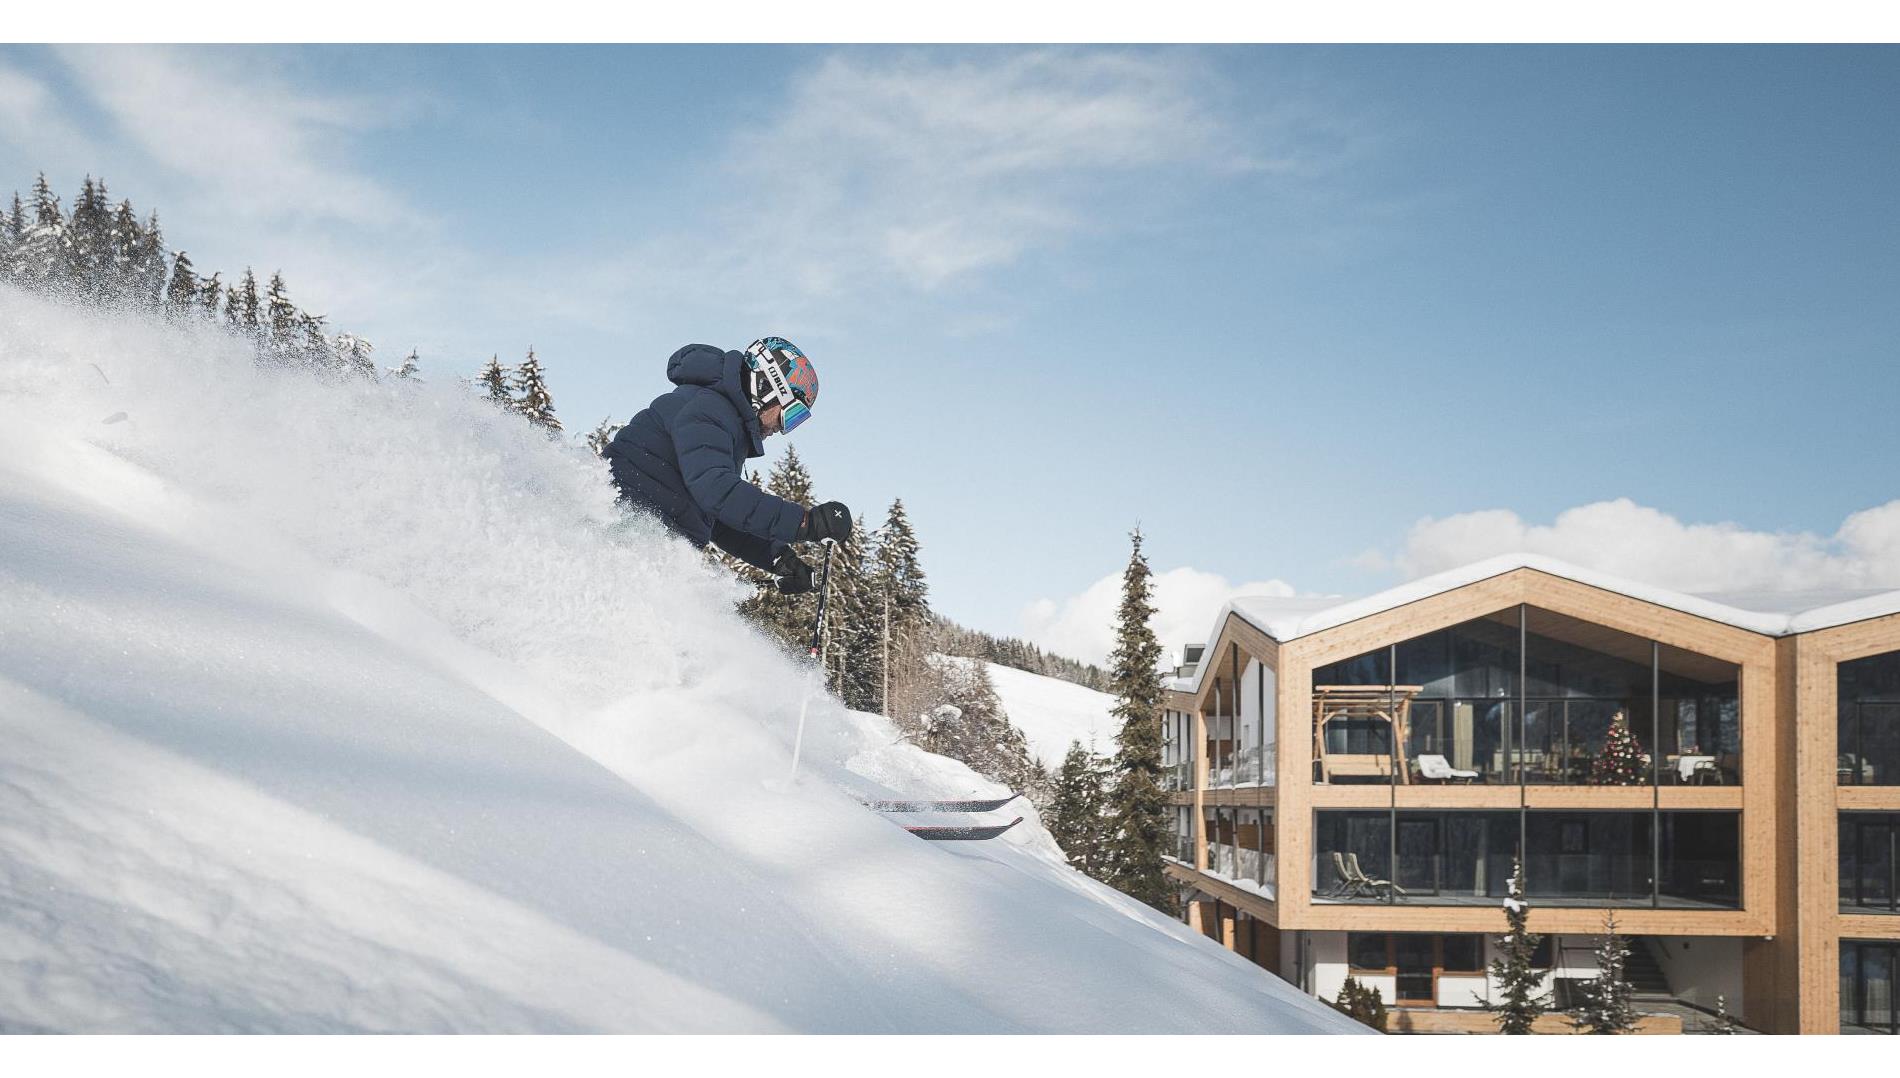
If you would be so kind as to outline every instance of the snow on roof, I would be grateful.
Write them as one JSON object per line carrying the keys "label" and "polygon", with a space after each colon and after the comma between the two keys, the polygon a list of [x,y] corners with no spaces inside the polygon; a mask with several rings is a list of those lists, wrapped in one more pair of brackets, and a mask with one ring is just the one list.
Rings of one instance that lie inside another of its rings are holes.
{"label": "snow on roof", "polygon": [[[1223,605],[1207,638],[1216,639],[1229,614],[1235,614],[1280,643],[1294,640],[1519,569],[1531,569],[1761,634],[1779,636],[1809,632],[1900,612],[1900,588],[1785,592],[1743,592],[1702,595],[1690,594],[1578,566],[1546,555],[1513,552],[1437,573],[1361,598],[1239,596]],[[1190,678],[1169,679],[1166,686],[1177,691],[1197,691],[1206,669],[1206,663]]]}

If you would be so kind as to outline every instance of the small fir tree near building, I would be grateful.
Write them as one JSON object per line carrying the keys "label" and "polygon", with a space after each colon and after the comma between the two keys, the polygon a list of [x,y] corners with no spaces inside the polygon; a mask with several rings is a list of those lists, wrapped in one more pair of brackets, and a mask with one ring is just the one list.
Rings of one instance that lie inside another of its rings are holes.
{"label": "small fir tree near building", "polygon": [[1174,910],[1177,898],[1165,875],[1162,858],[1168,843],[1168,801],[1161,784],[1161,685],[1158,669],[1163,652],[1153,630],[1152,574],[1142,550],[1142,536],[1138,528],[1131,534],[1132,552],[1124,573],[1122,598],[1117,617],[1116,643],[1110,658],[1111,693],[1116,702],[1111,711],[1122,722],[1110,801],[1110,829],[1107,841],[1107,881],[1117,889],[1168,913]]}
{"label": "small fir tree near building", "polygon": [[1630,727],[1626,713],[1619,710],[1614,717],[1602,751],[1592,763],[1590,782],[1594,785],[1641,785],[1647,782],[1648,755],[1642,751]]}
{"label": "small fir tree near building", "polygon": [[1377,988],[1365,984],[1350,976],[1345,979],[1338,995],[1331,1005],[1344,1014],[1382,1033],[1387,1029],[1388,1014],[1381,995]]}
{"label": "small fir tree near building", "polygon": [[1045,817],[1051,834],[1064,852],[1070,864],[1092,878],[1099,878],[1103,867],[1106,795],[1107,791],[1107,761],[1077,741],[1071,743],[1053,783],[1052,799]]}
{"label": "small fir tree near building", "polygon": [[1502,1034],[1530,1034],[1535,1020],[1549,1010],[1549,1000],[1542,987],[1543,973],[1534,967],[1534,956],[1542,936],[1528,932],[1528,905],[1523,898],[1521,862],[1514,861],[1504,904],[1508,928],[1506,934],[1496,940],[1500,954],[1490,963],[1489,974],[1498,998],[1479,997],[1484,1009],[1493,1014]]}
{"label": "small fir tree near building", "polygon": [[1715,1011],[1713,1020],[1706,1031],[1710,1034],[1719,1035],[1733,1035],[1738,1032],[1737,1025],[1726,1006],[1725,994],[1717,994],[1715,1001]]}
{"label": "small fir tree near building", "polygon": [[1595,954],[1598,971],[1596,977],[1584,983],[1579,990],[1581,1001],[1571,1014],[1579,1029],[1592,1034],[1619,1034],[1631,1032],[1635,1028],[1636,1016],[1631,1000],[1632,988],[1627,979],[1626,965],[1630,950],[1628,943],[1618,932],[1613,912],[1606,912],[1603,933],[1599,938]]}

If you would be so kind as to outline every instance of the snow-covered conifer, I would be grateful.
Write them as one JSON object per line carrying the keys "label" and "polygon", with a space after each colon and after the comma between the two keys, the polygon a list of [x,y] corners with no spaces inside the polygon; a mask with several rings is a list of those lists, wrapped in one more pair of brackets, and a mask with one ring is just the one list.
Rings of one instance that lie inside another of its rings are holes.
{"label": "snow-covered conifer", "polygon": [[1103,868],[1103,847],[1107,786],[1107,761],[1088,749],[1079,740],[1072,743],[1053,782],[1052,800],[1046,817],[1050,832],[1073,866],[1089,876],[1099,878]]}
{"label": "snow-covered conifer", "polygon": [[1489,965],[1489,977],[1498,999],[1488,995],[1480,998],[1481,1005],[1493,1015],[1502,1034],[1529,1034],[1536,1019],[1549,1009],[1549,999],[1543,988],[1543,972],[1534,967],[1535,953],[1542,936],[1528,932],[1528,904],[1524,899],[1521,862],[1514,860],[1503,903],[1507,921],[1507,933],[1497,939],[1498,955]]}
{"label": "snow-covered conifer", "polygon": [[200,283],[187,252],[180,250],[174,254],[172,269],[165,290],[166,301],[174,314],[197,314],[200,298]]}
{"label": "snow-covered conifer", "polygon": [[219,314],[220,302],[224,295],[220,271],[214,271],[209,278],[202,278],[198,296],[198,306],[204,318],[215,321]]}
{"label": "snow-covered conifer", "polygon": [[247,266],[238,284],[227,298],[227,306],[237,328],[255,336],[261,332],[260,305],[256,281],[251,268]]}
{"label": "snow-covered conifer", "polygon": [[[269,279],[265,299],[265,314],[263,324],[265,351],[279,361],[289,361],[305,347],[305,335],[300,324],[300,311],[291,301],[281,271],[274,271]],[[247,269],[247,282],[251,277]]]}
{"label": "snow-covered conifer", "polygon": [[621,429],[621,425],[614,423],[612,417],[606,417],[585,436],[586,445],[598,456],[603,456],[608,445],[616,433]]}
{"label": "snow-covered conifer", "polygon": [[1107,841],[1107,882],[1121,891],[1171,913],[1176,898],[1163,870],[1162,855],[1168,844],[1168,799],[1161,785],[1161,684],[1158,669],[1163,652],[1153,630],[1152,574],[1142,550],[1142,537],[1138,528],[1131,534],[1132,552],[1123,577],[1123,594],[1117,617],[1116,644],[1111,656],[1111,693],[1117,702],[1111,712],[1122,722],[1110,801],[1110,829]]}
{"label": "snow-covered conifer", "polygon": [[367,340],[352,333],[340,332],[331,342],[331,365],[341,373],[373,379],[377,373],[373,358],[373,345]]}
{"label": "snow-covered conifer", "polygon": [[1636,1016],[1631,999],[1632,987],[1627,978],[1626,964],[1630,951],[1628,941],[1618,933],[1613,911],[1606,911],[1603,932],[1598,939],[1595,955],[1598,971],[1596,976],[1580,987],[1580,1003],[1572,1012],[1573,1021],[1583,1031],[1594,1034],[1619,1034],[1634,1031]]}
{"label": "snow-covered conifer", "polygon": [[478,383],[484,387],[489,399],[504,409],[515,410],[515,402],[508,386],[507,375],[498,360],[498,356],[491,356],[489,363],[484,366],[477,379]]}
{"label": "snow-covered conifer", "polygon": [[563,428],[556,416],[550,393],[545,383],[543,370],[531,346],[524,362],[515,368],[513,381],[518,409],[530,422],[542,427],[551,434],[558,434]]}
{"label": "snow-covered conifer", "polygon": [[388,373],[394,378],[404,380],[423,381],[419,376],[419,354],[417,349],[413,348],[404,358],[400,366],[388,369]]}

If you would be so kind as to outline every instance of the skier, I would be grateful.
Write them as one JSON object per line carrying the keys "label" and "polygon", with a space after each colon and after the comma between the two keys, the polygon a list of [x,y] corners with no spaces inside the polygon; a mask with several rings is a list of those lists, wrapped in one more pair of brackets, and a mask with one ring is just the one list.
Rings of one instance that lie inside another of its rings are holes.
{"label": "skier", "polygon": [[623,501],[656,514],[669,529],[700,548],[709,541],[754,566],[775,574],[780,591],[794,595],[813,590],[813,571],[788,545],[793,542],[849,539],[852,527],[851,513],[841,502],[825,502],[809,510],[757,488],[742,477],[744,460],[763,456],[763,437],[793,430],[809,418],[819,390],[814,367],[800,349],[780,337],[765,337],[739,353],[697,343],[680,348],[668,359],[667,376],[677,387],[655,399],[614,436],[604,453]]}

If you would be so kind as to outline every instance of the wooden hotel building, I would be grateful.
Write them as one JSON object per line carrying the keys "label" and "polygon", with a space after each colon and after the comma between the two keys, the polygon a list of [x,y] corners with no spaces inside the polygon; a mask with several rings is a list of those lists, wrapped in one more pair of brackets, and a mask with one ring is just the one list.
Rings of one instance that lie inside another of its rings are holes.
{"label": "wooden hotel building", "polygon": [[1237,598],[1170,683],[1164,708],[1165,762],[1175,817],[1170,875],[1181,885],[1189,922],[1272,973],[1328,999],[1350,975],[1381,990],[1395,1031],[1491,1030],[1480,1005],[1512,865],[1519,862],[1549,988],[1560,1007],[1594,971],[1593,947],[1608,911],[1632,945],[1631,977],[1651,1002],[1668,1001],[1647,1028],[1671,1032],[1721,1004],[1747,1027],[1767,1032],[1900,1032],[1900,591],[1809,595],[1695,596],[1632,583],[1537,556],[1503,556],[1357,601]]}

